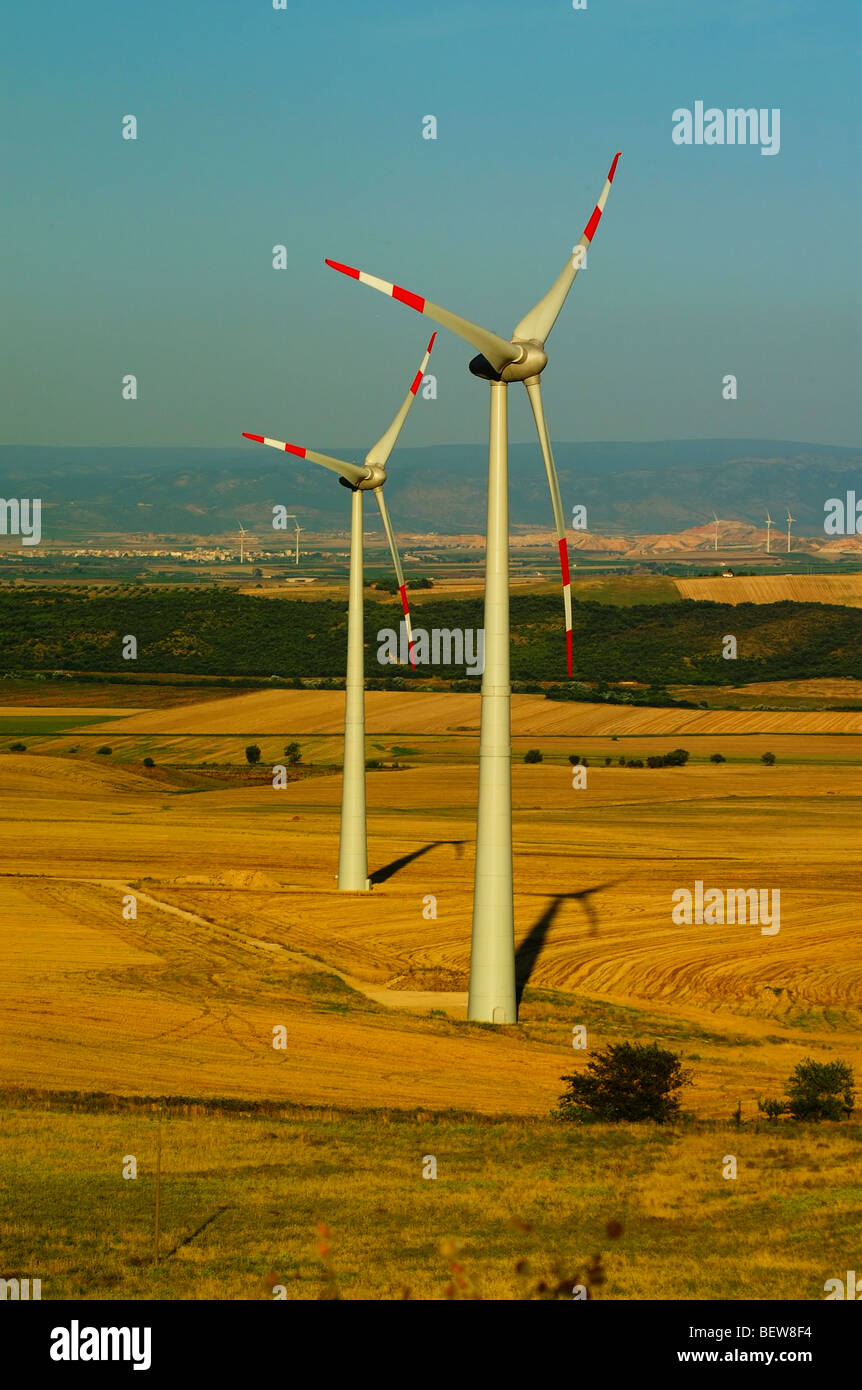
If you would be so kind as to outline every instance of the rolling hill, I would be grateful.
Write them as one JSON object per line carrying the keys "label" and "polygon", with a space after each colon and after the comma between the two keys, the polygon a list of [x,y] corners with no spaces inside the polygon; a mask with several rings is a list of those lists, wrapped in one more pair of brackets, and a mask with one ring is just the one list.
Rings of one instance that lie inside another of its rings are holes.
{"label": "rolling hill", "polygon": [[[287,468],[278,453],[249,445],[223,449],[59,448],[13,445],[0,447],[0,475],[4,497],[42,497],[44,538],[88,537],[95,533],[213,536],[235,529],[238,519],[250,527],[270,526],[273,505],[286,504],[308,530],[333,530],[333,477],[298,463]],[[586,505],[590,530],[665,533],[708,522],[714,509],[724,520],[761,524],[768,508],[779,514],[792,507],[796,534],[823,534],[824,500],[858,485],[862,450],[828,445],[767,440],[714,440],[554,443],[565,506]],[[484,530],[488,455],[484,444],[399,448],[393,456],[387,494],[398,529],[450,534]],[[511,523],[547,527],[551,514],[542,460],[533,443],[510,446]],[[342,443],[322,444],[325,452],[360,461],[360,452]]]}

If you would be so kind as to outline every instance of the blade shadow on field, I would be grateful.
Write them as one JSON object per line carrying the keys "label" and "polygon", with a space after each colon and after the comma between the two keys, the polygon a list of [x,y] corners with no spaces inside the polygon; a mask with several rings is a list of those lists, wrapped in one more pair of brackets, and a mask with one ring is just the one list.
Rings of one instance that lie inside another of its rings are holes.
{"label": "blade shadow on field", "polygon": [[588,920],[590,935],[598,935],[598,912],[591,900],[594,895],[617,884],[621,880],[615,880],[576,892],[555,894],[548,901],[545,909],[516,950],[515,968],[516,978],[516,999],[519,1006],[524,991],[544,946],[549,932],[563,903],[570,900],[579,901]]}
{"label": "blade shadow on field", "polygon": [[409,864],[422,857],[437,847],[451,845],[456,849],[456,857],[460,858],[463,854],[464,840],[458,841],[440,841],[432,842],[420,848],[393,861],[370,874],[370,881],[372,885],[383,883]]}

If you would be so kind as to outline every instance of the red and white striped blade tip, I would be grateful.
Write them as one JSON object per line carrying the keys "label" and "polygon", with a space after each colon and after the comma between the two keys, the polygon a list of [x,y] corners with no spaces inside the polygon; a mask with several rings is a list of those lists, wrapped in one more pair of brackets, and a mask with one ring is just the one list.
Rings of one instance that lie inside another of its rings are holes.
{"label": "red and white striped blade tip", "polygon": [[424,312],[426,301],[425,297],[417,295],[404,288],[360,270],[326,258],[325,263],[330,267],[351,278],[356,279],[382,292],[407,305],[420,313]]}
{"label": "red and white striped blade tip", "polygon": [[253,441],[279,448],[286,452],[289,452],[299,457],[304,458],[308,455],[306,448],[282,441],[246,432],[242,432],[243,436]]}

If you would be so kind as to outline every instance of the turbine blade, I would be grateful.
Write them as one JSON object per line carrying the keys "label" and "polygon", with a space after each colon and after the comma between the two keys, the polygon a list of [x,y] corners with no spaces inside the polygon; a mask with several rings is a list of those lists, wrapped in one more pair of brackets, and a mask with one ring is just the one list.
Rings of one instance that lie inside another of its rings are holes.
{"label": "turbine blade", "polygon": [[338,473],[353,485],[369,476],[369,471],[366,467],[346,462],[324,454],[315,452],[293,444],[246,432],[242,432],[247,439],[290,453],[313,462]]}
{"label": "turbine blade", "polygon": [[[544,344],[560,312],[600,220],[620,156],[619,151],[614,158],[598,201],[582,235],[560,275],[546,294],[517,325],[513,334],[513,339],[531,339]],[[578,248],[583,248],[583,253],[579,254]]]}
{"label": "turbine blade", "polygon": [[572,677],[573,642],[571,589],[565,519],[559,484],[543,409],[539,378],[525,382],[536,425],[545,465],[552,502],[560,557],[565,614],[567,664],[568,676]]}
{"label": "turbine blade", "polygon": [[436,336],[436,330],[432,335],[421,363],[408,390],[407,395],[388,429],[368,453],[365,461],[367,465],[385,466],[408,414],[413,404],[428,363]]}
{"label": "turbine blade", "polygon": [[326,265],[347,276],[368,285],[398,300],[451,330],[468,342],[487,358],[496,371],[501,371],[503,367],[521,356],[521,350],[497,335],[437,305],[425,298],[377,277],[327,258]]}
{"label": "turbine blade", "polygon": [[383,494],[383,487],[374,488],[374,494],[377,500],[387,537],[396,574],[408,638],[408,647],[410,663],[414,670],[416,664],[414,659],[412,627],[404,575],[397,546],[388,511]]}

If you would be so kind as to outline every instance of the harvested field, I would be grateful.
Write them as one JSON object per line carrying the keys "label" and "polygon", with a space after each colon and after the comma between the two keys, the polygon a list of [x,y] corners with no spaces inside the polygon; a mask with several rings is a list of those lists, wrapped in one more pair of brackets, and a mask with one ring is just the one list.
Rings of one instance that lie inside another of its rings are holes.
{"label": "harvested field", "polygon": [[[862,711],[813,711],[694,710],[550,701],[536,695],[512,695],[512,731],[514,736],[604,736],[786,733],[791,734],[862,734]],[[173,709],[151,710],[103,725],[87,725],[88,734],[110,733],[115,738],[135,734],[275,735],[294,734],[341,734],[345,709],[343,691],[260,691]],[[479,731],[480,703],[479,694],[370,691],[366,697],[366,727],[368,733],[424,734]]]}
{"label": "harvested field", "polygon": [[767,604],[787,600],[862,607],[862,572],[842,575],[783,575],[686,578],[679,578],[674,581],[682,598],[734,604],[745,603]]}
{"label": "harvested field", "polygon": [[[590,768],[588,790],[573,792],[567,767],[517,764],[514,770],[516,923],[526,995],[518,1028],[493,1030],[463,1022],[472,894],[475,772],[458,762],[376,774],[368,778],[370,868],[381,879],[368,896],[335,892],[339,777],[178,795],[124,769],[43,756],[5,755],[0,991],[0,1083],[152,1094],[235,1095],[298,1101],[546,1115],[571,1062],[571,1023],[585,1022],[599,1041],[623,1037],[665,1039],[698,1056],[690,1105],[701,1118],[725,1116],[738,1095],[752,1114],[758,1094],[773,1093],[805,1052],[862,1062],[862,963],[859,959],[856,904],[862,892],[858,824],[862,774],[857,767],[698,767],[645,770]],[[780,891],[780,931],[765,937],[755,925],[675,927],[670,918],[672,892],[699,879],[720,887],[764,886]],[[137,917],[126,921],[121,910],[129,893],[137,898]],[[287,1048],[272,1049],[274,1026],[286,1027]],[[435,899],[437,918],[422,915],[429,893]]]}

